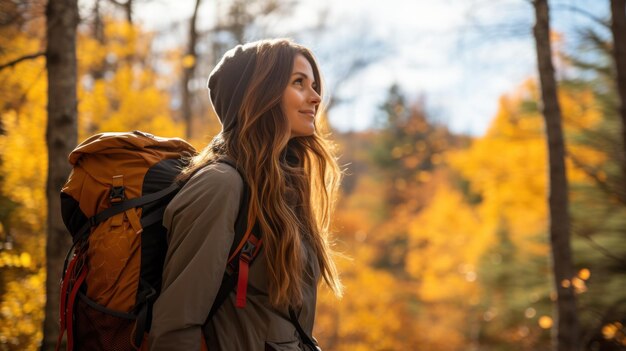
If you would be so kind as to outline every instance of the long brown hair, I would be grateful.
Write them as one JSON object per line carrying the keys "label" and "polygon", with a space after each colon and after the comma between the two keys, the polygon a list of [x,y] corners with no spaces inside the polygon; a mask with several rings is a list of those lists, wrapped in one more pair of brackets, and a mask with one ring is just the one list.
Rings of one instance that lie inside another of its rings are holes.
{"label": "long brown hair", "polygon": [[341,296],[342,290],[329,241],[329,231],[335,196],[341,179],[341,173],[335,158],[332,145],[320,129],[319,117],[315,119],[316,132],[310,136],[290,138],[290,127],[281,107],[282,95],[288,84],[296,55],[301,54],[308,60],[313,69],[317,92],[322,96],[322,85],[318,66],[312,54],[307,48],[285,39],[259,41],[248,44],[256,47],[254,70],[238,110],[237,121],[234,127],[221,131],[191,162],[183,172],[183,179],[192,175],[199,169],[225,155],[232,158],[245,175],[245,180],[251,190],[251,198],[248,221],[249,228],[257,221],[262,233],[264,253],[268,262],[267,268],[269,280],[270,302],[275,306],[298,305],[302,304],[302,288],[306,265],[305,240],[313,249],[323,278],[337,296]]}

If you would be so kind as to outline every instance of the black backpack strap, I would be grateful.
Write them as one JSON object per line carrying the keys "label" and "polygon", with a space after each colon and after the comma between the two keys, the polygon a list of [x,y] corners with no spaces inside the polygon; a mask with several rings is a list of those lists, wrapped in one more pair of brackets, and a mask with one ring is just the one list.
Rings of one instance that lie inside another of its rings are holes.
{"label": "black backpack strap", "polygon": [[320,349],[316,342],[305,332],[300,324],[297,316],[295,310],[291,307],[289,307],[290,320],[296,329],[303,343],[308,346],[312,348],[312,350],[320,350]]}
{"label": "black backpack strap", "polygon": [[[229,252],[229,258],[233,255],[244,238],[247,230],[248,215],[248,211],[250,199],[250,189],[245,180],[243,173],[231,159],[227,158],[219,158],[216,162],[225,163],[237,170],[242,179],[244,184],[243,191],[240,202],[240,209],[235,224],[235,233],[233,243]],[[238,276],[236,271],[231,271],[227,269],[223,276],[221,284],[206,321],[211,319],[227,298],[234,289],[237,281]],[[251,235],[255,235],[260,240],[258,226],[254,226]],[[238,258],[234,257],[233,262],[238,262]]]}
{"label": "black backpack strap", "polygon": [[[131,199],[122,201],[117,204],[112,206],[89,218],[88,220],[74,237],[74,243],[87,236],[91,229],[107,219],[115,215],[126,211],[132,208],[139,207],[149,203],[160,199],[173,193],[181,188],[181,183],[175,182],[168,187],[157,192]],[[150,219],[153,223],[159,218],[155,215]]]}
{"label": "black backpack strap", "polygon": [[140,347],[143,341],[144,333],[149,330],[149,327],[151,316],[150,312],[153,304],[157,296],[157,291],[148,284],[146,283],[143,285],[150,288],[141,292],[137,298],[136,306],[140,308],[134,312],[136,316],[136,322],[133,341],[136,348]]}

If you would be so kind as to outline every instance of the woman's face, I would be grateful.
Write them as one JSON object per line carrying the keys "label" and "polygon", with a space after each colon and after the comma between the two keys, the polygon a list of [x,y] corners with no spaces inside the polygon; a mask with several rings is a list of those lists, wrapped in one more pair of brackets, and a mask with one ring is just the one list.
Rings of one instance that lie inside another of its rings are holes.
{"label": "woman's face", "polygon": [[281,106],[290,126],[291,133],[291,137],[308,136],[312,135],[315,131],[315,125],[314,125],[317,109],[322,99],[315,90],[317,83],[315,80],[312,66],[303,55],[299,54],[295,57],[293,68],[288,86],[283,93]]}

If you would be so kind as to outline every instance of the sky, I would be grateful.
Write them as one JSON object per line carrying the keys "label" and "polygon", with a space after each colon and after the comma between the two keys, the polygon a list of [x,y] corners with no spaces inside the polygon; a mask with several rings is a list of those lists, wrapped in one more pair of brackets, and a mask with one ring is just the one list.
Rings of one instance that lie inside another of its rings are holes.
{"label": "sky", "polygon": [[[484,134],[496,112],[500,96],[514,91],[526,79],[536,76],[534,42],[532,37],[533,9],[527,0],[325,0],[307,1],[302,0],[297,2],[289,16],[263,22],[265,35],[292,37],[313,50],[317,57],[327,85],[340,102],[328,112],[332,126],[342,131],[361,130],[373,127],[389,87],[394,83],[399,85],[409,101],[424,101],[430,118],[447,124],[452,131],[478,136]],[[576,50],[577,30],[595,23],[587,16],[571,9],[577,7],[599,18],[608,18],[608,0],[552,0],[552,29],[563,35],[563,45],[570,50]],[[194,0],[157,0],[137,3],[135,16],[147,29],[162,30],[175,22],[186,21],[192,14]],[[198,27],[210,28],[215,22],[217,12],[226,7],[227,1],[204,0],[200,9]],[[345,79],[344,74],[349,60],[370,58],[372,62],[349,79]],[[321,34],[310,29],[318,26],[322,19],[327,30]]]}

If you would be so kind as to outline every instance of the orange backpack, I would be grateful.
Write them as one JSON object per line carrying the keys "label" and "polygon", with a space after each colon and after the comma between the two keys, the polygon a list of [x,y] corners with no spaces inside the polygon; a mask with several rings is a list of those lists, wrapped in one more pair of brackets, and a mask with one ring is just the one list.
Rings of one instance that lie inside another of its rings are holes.
{"label": "orange backpack", "polygon": [[[74,168],[61,193],[62,218],[73,238],[73,245],[66,258],[61,286],[59,349],[63,335],[67,330],[67,350],[134,350],[147,348],[145,339],[150,328],[152,306],[160,291],[163,265],[167,248],[167,233],[161,223],[165,207],[183,185],[176,180],[188,157],[196,153],[193,147],[180,138],[162,138],[138,131],[127,133],[104,133],[93,136],[82,143],[70,154],[69,161]],[[247,286],[247,266],[257,254],[261,245],[260,239],[247,228],[247,208],[249,189],[244,185],[244,193],[235,227],[235,240],[229,256],[229,267],[211,312],[211,316],[232,290],[236,281]],[[237,293],[245,300],[245,287]]]}

